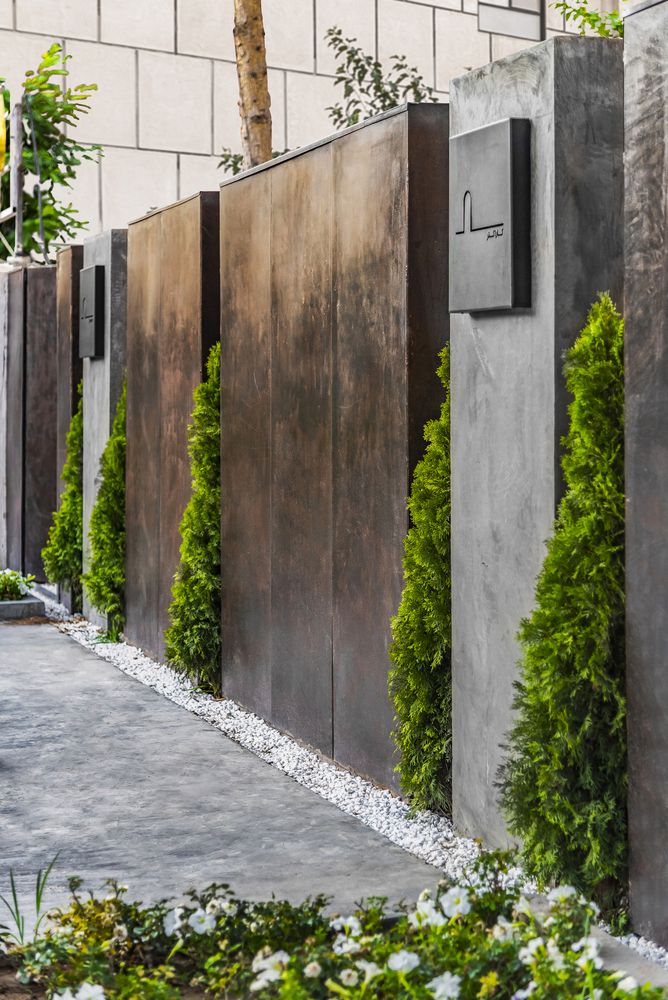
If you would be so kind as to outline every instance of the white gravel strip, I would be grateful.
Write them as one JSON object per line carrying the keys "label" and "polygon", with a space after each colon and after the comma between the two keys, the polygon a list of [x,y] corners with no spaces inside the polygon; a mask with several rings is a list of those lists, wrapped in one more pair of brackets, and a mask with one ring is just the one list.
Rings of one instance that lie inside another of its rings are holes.
{"label": "white gravel strip", "polygon": [[[226,736],[385,837],[393,843],[445,873],[449,878],[458,879],[464,868],[480,853],[476,841],[456,836],[450,820],[425,810],[412,813],[406,803],[386,790],[377,787],[369,781],[327,761],[228,699],[219,700],[199,691],[188,681],[166,665],[157,663],[129,644],[100,642],[100,629],[80,617],[73,618],[63,606],[41,595],[47,615],[64,632],[103,659],[170,700],[213,725]],[[646,959],[668,969],[668,951],[645,938],[630,933],[618,939]],[[527,881],[526,890],[530,892],[533,887]]]}

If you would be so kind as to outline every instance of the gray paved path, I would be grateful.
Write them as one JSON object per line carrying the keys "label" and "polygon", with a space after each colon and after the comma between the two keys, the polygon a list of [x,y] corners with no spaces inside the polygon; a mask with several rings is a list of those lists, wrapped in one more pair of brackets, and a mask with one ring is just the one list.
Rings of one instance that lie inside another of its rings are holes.
{"label": "gray paved path", "polygon": [[31,889],[37,869],[60,852],[48,904],[64,902],[68,874],[79,874],[95,889],[109,876],[128,883],[134,896],[149,901],[214,881],[229,882],[239,895],[257,900],[273,894],[296,901],[321,891],[334,897],[336,908],[344,909],[365,894],[411,899],[438,878],[434,870],[226,738],[220,732],[90,653],[50,625],[0,625],[0,893],[6,890],[9,867],[15,869],[24,893]]}

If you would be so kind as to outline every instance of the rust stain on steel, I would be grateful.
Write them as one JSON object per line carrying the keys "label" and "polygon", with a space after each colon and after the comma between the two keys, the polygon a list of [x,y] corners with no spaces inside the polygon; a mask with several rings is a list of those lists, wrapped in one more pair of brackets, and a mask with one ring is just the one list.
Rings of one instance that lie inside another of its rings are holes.
{"label": "rust stain on steel", "polygon": [[401,596],[403,540],[408,524],[405,502],[414,466],[423,453],[423,423],[438,414],[443,393],[435,373],[438,351],[448,341],[447,282],[447,107],[412,105],[221,187],[223,386],[222,443],[223,686],[226,692],[281,727],[384,784],[396,787],[392,708],[387,691],[390,621]]}
{"label": "rust stain on steel", "polygon": [[266,718],[271,718],[271,449],[270,416],[271,300],[270,271],[271,174],[267,172],[224,189],[220,200],[221,298],[221,458],[222,480],[221,572],[222,596],[222,668],[225,691],[229,696]]}
{"label": "rust stain on steel", "polygon": [[57,326],[57,412],[56,416],[57,432],[56,461],[58,473],[58,498],[64,487],[61,476],[66,457],[66,439],[72,417],[77,407],[78,399],[77,390],[82,378],[82,361],[79,357],[78,346],[79,304],[79,273],[83,265],[83,246],[71,245],[58,252],[56,268],[57,300],[56,322]]}
{"label": "rust stain on steel", "polygon": [[7,275],[8,315],[7,336],[7,485],[6,516],[7,546],[7,564],[10,569],[23,570],[23,481],[24,459],[24,428],[23,411],[24,389],[24,298],[25,276],[22,269],[11,272]]}
{"label": "rust stain on steel", "polygon": [[28,268],[26,274],[25,343],[25,391],[23,541],[23,558],[24,572],[35,575],[38,581],[46,580],[40,552],[45,545],[57,499],[56,428],[57,394],[56,268],[51,266]]}
{"label": "rust stain on steel", "polygon": [[202,379],[209,350],[219,336],[218,194],[210,192],[187,199],[131,224],[128,231],[128,393],[127,522],[134,538],[128,535],[126,557],[128,588],[127,595],[127,637],[157,658],[162,658],[173,580],[179,561],[181,519],[192,491],[187,441],[195,387]]}

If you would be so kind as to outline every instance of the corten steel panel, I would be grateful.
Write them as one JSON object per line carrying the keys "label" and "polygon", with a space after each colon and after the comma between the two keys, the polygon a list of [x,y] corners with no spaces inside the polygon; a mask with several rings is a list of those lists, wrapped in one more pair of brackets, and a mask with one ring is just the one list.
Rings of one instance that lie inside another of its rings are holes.
{"label": "corten steel panel", "polygon": [[272,528],[272,719],[280,726],[332,754],[332,477],[331,466],[332,292],[331,230],[332,160],[330,147],[324,146],[272,170],[271,264],[272,356]]}
{"label": "corten steel panel", "polygon": [[127,348],[127,410],[126,479],[126,633],[129,639],[143,649],[152,650],[156,637],[159,597],[160,478],[160,354],[161,326],[160,302],[161,290],[160,258],[162,250],[162,230],[160,214],[155,214],[128,228]]}
{"label": "corten steel panel", "polygon": [[128,306],[128,419],[126,575],[128,579],[126,632],[129,638],[155,657],[162,658],[174,575],[179,561],[181,518],[191,494],[191,477],[187,446],[195,386],[201,381],[210,348],[219,336],[219,296],[218,193],[202,193],[137,221],[129,227]]}
{"label": "corten steel panel", "polygon": [[35,575],[38,581],[46,580],[41,556],[56,505],[58,473],[56,461],[57,362],[56,289],[56,267],[28,267],[26,277],[25,380],[24,502],[24,572]]}
{"label": "corten steel panel", "polygon": [[22,268],[10,273],[7,279],[8,301],[7,354],[7,501],[6,518],[7,542],[7,567],[18,570],[23,570],[23,490],[24,468],[24,356],[25,274]]}
{"label": "corten steel panel", "polygon": [[73,245],[59,251],[57,258],[57,439],[56,455],[58,475],[58,490],[59,498],[64,486],[61,476],[66,457],[66,439],[72,417],[78,405],[78,387],[82,378],[82,363],[78,353],[79,293],[79,273],[83,264],[83,246]]}
{"label": "corten steel panel", "polygon": [[[219,336],[218,290],[219,286],[218,193],[204,193],[160,212],[162,225],[161,278],[160,373],[160,493],[159,598],[155,640],[151,649],[161,659],[164,653],[164,631],[168,626],[173,578],[178,567],[181,541],[180,523],[191,493],[191,474],[188,453],[188,429],[192,414],[194,389],[201,382],[210,348]],[[216,294],[213,301],[209,293],[212,287]]]}
{"label": "corten steel panel", "polygon": [[668,947],[668,854],[665,849],[668,820],[668,677],[665,660],[668,641],[668,194],[665,177],[668,164],[668,3],[664,2],[632,11],[625,19],[625,100],[625,354],[626,586],[627,670],[629,785],[629,852],[631,913],[634,930]]}
{"label": "corten steel panel", "polygon": [[222,592],[222,675],[224,693],[267,718],[271,718],[271,531],[270,336],[271,326],[270,257],[271,171],[220,189],[221,279],[221,452],[222,486],[221,574]]}

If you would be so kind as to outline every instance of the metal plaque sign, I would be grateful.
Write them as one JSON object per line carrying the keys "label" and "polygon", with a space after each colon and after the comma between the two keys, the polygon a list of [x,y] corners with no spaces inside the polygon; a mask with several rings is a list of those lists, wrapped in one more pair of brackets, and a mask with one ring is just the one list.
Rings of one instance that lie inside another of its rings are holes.
{"label": "metal plaque sign", "polygon": [[94,265],[80,270],[79,311],[79,357],[84,358],[101,358],[104,354],[105,319],[104,313],[105,277],[105,267],[101,265]]}
{"label": "metal plaque sign", "polygon": [[530,174],[530,120],[511,118],[450,138],[450,197],[449,304],[450,312],[475,312],[531,307]]}

